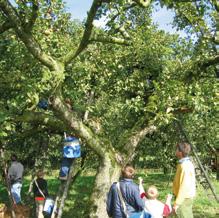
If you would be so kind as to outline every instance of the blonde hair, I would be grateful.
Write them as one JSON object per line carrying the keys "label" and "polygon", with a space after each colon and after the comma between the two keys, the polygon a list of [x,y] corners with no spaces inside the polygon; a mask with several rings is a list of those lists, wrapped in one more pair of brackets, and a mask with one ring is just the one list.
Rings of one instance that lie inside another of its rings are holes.
{"label": "blonde hair", "polygon": [[148,190],[147,191],[147,197],[150,199],[156,199],[158,196],[159,195],[158,190],[156,186],[149,186]]}

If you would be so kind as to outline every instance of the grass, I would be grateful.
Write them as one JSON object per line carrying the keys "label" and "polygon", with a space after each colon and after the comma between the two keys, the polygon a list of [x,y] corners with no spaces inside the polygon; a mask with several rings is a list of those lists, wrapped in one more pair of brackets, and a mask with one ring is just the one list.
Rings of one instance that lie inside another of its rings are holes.
{"label": "grass", "polygon": [[[198,183],[197,186],[197,195],[194,202],[193,212],[194,214],[194,218],[214,218],[219,217],[219,204],[215,199],[211,191],[209,189],[208,191],[204,190],[202,186]],[[173,175],[164,175],[164,174],[160,172],[146,171],[148,172],[146,176],[145,175],[145,174],[140,172],[137,176],[142,176],[144,179],[145,184],[144,185],[145,188],[149,186],[150,185],[156,185],[158,189],[160,194],[158,199],[164,202],[165,202],[166,194],[171,193],[172,187]],[[219,193],[219,182],[214,179],[216,178],[212,177],[210,182],[213,182],[213,186],[214,186],[217,193],[218,195]]]}
{"label": "grass", "polygon": [[[79,177],[71,187],[66,202],[63,217],[66,218],[78,218],[87,217],[87,211],[88,207],[87,203],[93,187],[94,181],[94,173],[90,172],[85,172]],[[194,203],[194,210],[193,208],[195,218],[214,218],[219,217],[219,205],[213,197],[210,192],[206,192],[199,184],[197,190],[197,196]],[[139,176],[143,177],[145,189],[150,185],[156,185],[160,193],[159,198],[161,201],[165,201],[165,198],[168,193],[171,193],[171,189],[172,185],[173,175],[165,175],[158,171],[154,171],[146,170],[147,174],[142,171],[140,171],[137,173],[135,181],[138,182],[137,179]],[[58,175],[56,171],[51,175],[46,177],[48,184],[50,195],[55,196],[59,186],[59,180],[57,179]],[[34,200],[27,196],[27,192],[29,187],[30,177],[25,177],[22,190],[22,197],[25,204],[31,205],[32,208],[34,204]],[[7,193],[5,188],[1,182],[0,184],[0,203],[8,203]],[[219,182],[214,179],[212,179],[214,186],[219,194]]]}

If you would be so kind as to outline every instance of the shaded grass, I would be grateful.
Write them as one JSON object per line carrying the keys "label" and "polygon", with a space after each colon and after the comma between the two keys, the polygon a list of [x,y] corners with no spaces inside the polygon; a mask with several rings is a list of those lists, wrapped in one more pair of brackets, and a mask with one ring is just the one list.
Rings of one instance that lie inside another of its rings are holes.
{"label": "shaded grass", "polygon": [[79,217],[88,217],[89,203],[89,196],[91,195],[93,188],[95,176],[80,176],[75,182],[69,193],[68,198],[66,201],[66,204],[64,212],[63,217]]}
{"label": "shaded grass", "polygon": [[[63,218],[84,218],[88,217],[89,202],[89,198],[92,192],[94,183],[95,176],[95,172],[86,172],[76,179],[76,181],[71,186],[69,192],[68,197],[66,201],[63,216]],[[197,191],[197,196],[194,202],[194,210],[193,208],[195,218],[212,218],[219,217],[219,211],[218,207],[219,205],[213,197],[211,192],[207,192],[198,184]],[[135,182],[138,183],[138,178],[139,176],[143,177],[145,190],[146,190],[149,185],[156,185],[159,191],[159,200],[164,202],[167,194],[171,193],[173,176],[172,174],[166,175],[160,172],[150,171],[144,171],[140,170],[136,175]],[[54,198],[57,192],[60,183],[57,177],[57,172],[53,172],[51,175],[46,177],[48,182],[49,192]],[[22,190],[22,196],[24,203],[29,205],[34,209],[34,203],[33,199],[26,194],[28,190],[30,181],[30,177],[25,177]],[[0,203],[8,203],[8,199],[6,190],[2,183],[0,183]],[[217,194],[219,191],[219,182],[213,179],[212,180],[217,191]]]}

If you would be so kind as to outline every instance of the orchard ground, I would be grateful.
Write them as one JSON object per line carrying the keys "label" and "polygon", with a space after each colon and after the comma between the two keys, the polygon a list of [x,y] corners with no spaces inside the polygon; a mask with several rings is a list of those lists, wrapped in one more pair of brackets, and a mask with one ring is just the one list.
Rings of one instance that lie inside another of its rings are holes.
{"label": "orchard ground", "polygon": [[[73,217],[78,218],[83,217],[87,217],[87,211],[88,207],[87,203],[93,187],[94,182],[94,178],[95,172],[91,171],[86,171],[79,177],[76,180],[71,186],[65,205],[64,211],[63,218],[71,218]],[[197,184],[197,196],[194,203],[194,218],[212,218],[219,217],[219,208],[218,204],[214,198],[210,191],[205,191],[200,184]],[[163,174],[160,170],[138,170],[135,180],[137,182],[139,176],[143,177],[144,181],[144,185],[145,189],[152,184],[157,186],[160,194],[159,199],[164,202],[166,195],[171,192],[172,182],[173,178],[173,174]],[[55,197],[57,191],[60,183],[58,179],[58,171],[51,171],[53,172],[45,177],[48,181],[49,191],[51,196]],[[34,202],[32,196],[28,196],[27,194],[30,182],[31,181],[30,176],[25,176],[24,181],[22,192],[23,202],[28,205],[32,207],[32,211],[34,214]],[[8,203],[7,193],[2,181],[1,180],[0,187],[0,203]],[[211,173],[211,180],[218,194],[219,188],[219,182],[215,180],[215,175]]]}

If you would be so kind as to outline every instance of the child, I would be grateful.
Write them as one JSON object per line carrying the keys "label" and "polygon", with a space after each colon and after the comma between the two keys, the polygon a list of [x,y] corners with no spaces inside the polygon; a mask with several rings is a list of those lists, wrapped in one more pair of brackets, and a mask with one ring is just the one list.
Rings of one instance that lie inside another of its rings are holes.
{"label": "child", "polygon": [[40,169],[37,173],[37,179],[34,180],[33,185],[33,191],[35,199],[36,206],[36,210],[37,218],[42,218],[44,217],[43,212],[43,208],[45,200],[45,199],[48,195],[47,182],[44,178],[44,172],[41,170]]}
{"label": "child", "polygon": [[144,210],[148,213],[151,214],[152,218],[159,218],[168,217],[170,214],[172,210],[171,203],[172,195],[170,194],[168,194],[165,204],[158,200],[157,199],[158,195],[158,191],[156,187],[154,186],[150,186],[147,191],[147,193],[145,193],[142,183],[142,178],[139,178],[139,186],[141,198],[142,198],[145,204]]}

